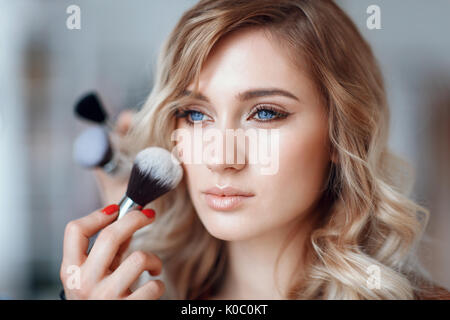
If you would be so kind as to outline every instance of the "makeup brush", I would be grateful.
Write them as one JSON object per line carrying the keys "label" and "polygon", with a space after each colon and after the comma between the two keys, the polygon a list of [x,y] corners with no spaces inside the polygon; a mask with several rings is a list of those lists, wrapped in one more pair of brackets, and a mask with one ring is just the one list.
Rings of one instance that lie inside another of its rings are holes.
{"label": "makeup brush", "polygon": [[112,146],[109,136],[103,127],[95,126],[85,130],[84,132],[77,137],[73,146],[73,157],[75,162],[85,169],[102,168],[107,173],[111,175],[122,175],[129,174],[132,166],[132,162],[119,152],[115,151]]}
{"label": "makeup brush", "polygon": [[120,206],[118,219],[122,218],[128,211],[135,209],[139,210],[149,203],[168,192],[172,190],[178,185],[181,180],[183,175],[183,171],[179,161],[167,150],[159,147],[149,147],[139,152],[136,157],[132,168],[127,190],[125,195],[119,203]]}
{"label": "makeup brush", "polygon": [[109,129],[107,130],[113,131],[113,127],[108,119],[108,115],[101,101],[96,92],[89,92],[80,98],[75,105],[74,111],[76,115],[83,119],[96,123],[100,125],[104,125]]}

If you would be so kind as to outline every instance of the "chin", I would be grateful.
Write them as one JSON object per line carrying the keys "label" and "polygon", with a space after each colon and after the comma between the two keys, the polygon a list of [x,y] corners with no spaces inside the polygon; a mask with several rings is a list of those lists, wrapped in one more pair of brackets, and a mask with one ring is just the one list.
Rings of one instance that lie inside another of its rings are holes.
{"label": "chin", "polygon": [[211,235],[216,238],[225,241],[240,241],[247,240],[253,237],[253,235],[246,233],[236,232],[236,230],[226,230],[223,228],[212,229],[206,228]]}
{"label": "chin", "polygon": [[[256,236],[261,233],[256,230],[254,230],[255,224],[251,224],[241,219],[243,212],[229,212],[225,213],[219,212],[203,211],[203,214],[199,214],[202,223],[209,233],[215,238],[226,241],[238,241],[247,240]],[[215,218],[211,216],[215,214]]]}

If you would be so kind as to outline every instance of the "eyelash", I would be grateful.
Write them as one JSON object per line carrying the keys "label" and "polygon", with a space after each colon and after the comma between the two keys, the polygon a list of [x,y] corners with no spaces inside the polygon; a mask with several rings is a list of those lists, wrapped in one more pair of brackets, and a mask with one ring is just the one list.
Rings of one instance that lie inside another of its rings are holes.
{"label": "eyelash", "polygon": [[[264,110],[269,111],[273,114],[274,118],[267,120],[263,120],[253,119],[256,121],[262,123],[277,121],[289,117],[290,113],[279,110],[271,106],[267,105],[259,105],[251,112],[250,117],[255,115],[259,112]],[[194,112],[200,113],[206,115],[202,112],[194,109],[190,109],[187,107],[185,108],[180,108],[176,110],[175,115],[178,118],[184,118],[187,124],[193,126],[195,122],[189,119],[189,116]],[[202,122],[201,120],[197,122]]]}

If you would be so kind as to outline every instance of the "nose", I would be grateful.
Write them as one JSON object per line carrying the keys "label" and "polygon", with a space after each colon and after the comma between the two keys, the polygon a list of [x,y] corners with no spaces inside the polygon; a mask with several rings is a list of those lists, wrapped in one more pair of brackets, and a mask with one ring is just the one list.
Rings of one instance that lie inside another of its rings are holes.
{"label": "nose", "polygon": [[212,162],[206,164],[206,165],[209,170],[213,172],[222,172],[234,170],[234,171],[238,171],[242,170],[245,166],[245,162],[244,164],[234,163],[230,164],[226,163],[210,163]]}
{"label": "nose", "polygon": [[236,172],[240,171],[246,167],[247,161],[245,143],[245,136],[240,135],[230,128],[225,134],[221,134],[219,139],[222,139],[222,143],[214,144],[216,145],[210,148],[210,152],[206,152],[205,162],[206,166],[210,171],[218,173],[231,172]]}

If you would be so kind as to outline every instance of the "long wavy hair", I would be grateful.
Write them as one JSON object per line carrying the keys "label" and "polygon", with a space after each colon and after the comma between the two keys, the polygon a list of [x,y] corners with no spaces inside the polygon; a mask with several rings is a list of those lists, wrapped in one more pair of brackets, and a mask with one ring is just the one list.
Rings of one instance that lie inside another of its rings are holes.
{"label": "long wavy hair", "polygon": [[[174,112],[183,101],[183,91],[191,82],[196,85],[194,93],[198,90],[199,73],[213,46],[225,35],[249,27],[265,29],[289,55],[294,66],[306,61],[309,73],[323,98],[328,117],[330,141],[337,160],[331,164],[327,187],[322,197],[323,211],[307,238],[304,263],[298,267],[300,272],[294,274],[289,290],[283,293],[286,299],[413,299],[429,278],[416,259],[418,244],[428,220],[428,211],[407,198],[411,184],[405,164],[387,149],[389,115],[382,75],[370,47],[349,18],[332,0],[202,0],[184,13],[165,42],[159,55],[155,83],[147,100],[135,117],[131,129],[123,146],[131,157],[147,146],[159,146],[172,150],[171,134],[175,128]],[[154,223],[134,237],[131,248],[153,252],[160,256],[164,264],[163,279],[167,285],[164,299],[199,299],[219,286],[227,265],[227,253],[223,241],[210,235],[200,221],[190,200],[185,180],[175,190],[152,203],[159,216]],[[367,286],[373,266],[380,274],[380,287]]]}

